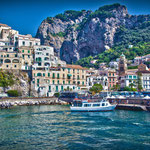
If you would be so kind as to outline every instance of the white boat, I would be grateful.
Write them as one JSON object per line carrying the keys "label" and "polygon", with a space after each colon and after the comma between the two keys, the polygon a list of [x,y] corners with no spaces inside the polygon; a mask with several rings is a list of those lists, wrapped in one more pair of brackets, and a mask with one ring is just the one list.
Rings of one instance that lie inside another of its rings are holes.
{"label": "white boat", "polygon": [[94,112],[107,111],[111,111],[115,109],[116,105],[111,105],[107,99],[104,99],[99,102],[94,102],[87,100],[75,100],[72,105],[73,106],[70,106],[71,111],[75,111],[86,112]]}

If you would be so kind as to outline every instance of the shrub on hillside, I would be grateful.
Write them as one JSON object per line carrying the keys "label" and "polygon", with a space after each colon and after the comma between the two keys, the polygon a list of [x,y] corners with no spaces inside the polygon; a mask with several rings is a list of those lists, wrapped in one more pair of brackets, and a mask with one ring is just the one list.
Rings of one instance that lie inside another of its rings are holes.
{"label": "shrub on hillside", "polygon": [[7,93],[9,97],[18,97],[19,96],[19,92],[16,90],[8,90]]}

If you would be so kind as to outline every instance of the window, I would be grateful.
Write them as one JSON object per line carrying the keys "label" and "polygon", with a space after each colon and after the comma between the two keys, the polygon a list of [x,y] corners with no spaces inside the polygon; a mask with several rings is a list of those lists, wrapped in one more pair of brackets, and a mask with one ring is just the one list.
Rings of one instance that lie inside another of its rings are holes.
{"label": "window", "polygon": [[79,69],[78,68],[77,73],[79,73]]}
{"label": "window", "polygon": [[51,86],[49,86],[49,92],[51,92]]}
{"label": "window", "polygon": [[82,79],[84,79],[84,75],[82,75]]}
{"label": "window", "polygon": [[61,91],[63,91],[63,86],[61,86]]}
{"label": "window", "polygon": [[55,74],[54,72],[52,78],[54,79],[55,78]]}
{"label": "window", "polygon": [[91,104],[84,104],[84,107],[91,107]]}
{"label": "window", "polygon": [[18,65],[14,65],[15,69],[17,66]]}
{"label": "window", "polygon": [[37,79],[37,80],[38,85],[40,80],[38,79]]}
{"label": "window", "polygon": [[30,46],[32,46],[32,42],[30,42]]}
{"label": "window", "polygon": [[24,53],[24,50],[22,50],[22,53]]}
{"label": "window", "polygon": [[59,80],[58,79],[57,84],[59,84]]}
{"label": "window", "polygon": [[102,106],[105,106],[105,103],[102,103]]}
{"label": "window", "polygon": [[65,74],[63,74],[63,78],[65,78]]}
{"label": "window", "polygon": [[68,81],[68,84],[70,84],[70,81]]}
{"label": "window", "polygon": [[9,57],[9,54],[7,54],[7,57]]}
{"label": "window", "polygon": [[15,57],[17,57],[17,54],[15,54]]}
{"label": "window", "polygon": [[3,57],[3,55],[0,56]]}
{"label": "window", "polygon": [[73,69],[73,73],[75,73],[75,69]]}
{"label": "window", "polygon": [[82,85],[84,85],[84,82],[82,82]]}
{"label": "window", "polygon": [[99,104],[93,104],[93,107],[99,107],[101,105]]}
{"label": "window", "polygon": [[65,81],[63,81],[63,84],[65,84]]}
{"label": "window", "polygon": [[55,84],[55,81],[53,79],[53,84]]}
{"label": "window", "polygon": [[108,80],[111,82],[111,79]]}
{"label": "window", "polygon": [[46,56],[49,56],[49,53],[46,53]]}
{"label": "window", "polygon": [[77,79],[79,80],[80,79],[78,74]]}
{"label": "window", "polygon": [[58,86],[56,86],[56,92],[58,92]]}
{"label": "window", "polygon": [[28,53],[30,53],[30,50],[28,50]]}
{"label": "window", "polygon": [[57,75],[57,79],[59,79],[59,72]]}
{"label": "window", "polygon": [[24,60],[24,55],[22,55],[22,56]]}
{"label": "window", "polygon": [[68,68],[68,73],[70,73],[70,70],[72,69]]}
{"label": "window", "polygon": [[37,73],[37,76],[42,76],[42,74],[41,73]]}
{"label": "window", "polygon": [[25,46],[25,41],[24,42],[23,40],[22,45]]}
{"label": "window", "polygon": [[133,76],[129,75],[129,79],[132,79],[132,77]]}
{"label": "window", "polygon": [[30,55],[28,55],[28,58],[30,58]]}
{"label": "window", "polygon": [[6,65],[7,69],[9,66],[10,65]]}
{"label": "window", "polygon": [[48,77],[50,77],[50,73],[48,73]]}
{"label": "window", "polygon": [[3,62],[7,63],[11,63],[12,62],[8,59],[7,59]]}
{"label": "window", "polygon": [[45,73],[43,73],[43,77],[45,77]]}
{"label": "window", "polygon": [[13,61],[11,62],[15,63],[19,63],[19,60],[17,59],[13,59]]}

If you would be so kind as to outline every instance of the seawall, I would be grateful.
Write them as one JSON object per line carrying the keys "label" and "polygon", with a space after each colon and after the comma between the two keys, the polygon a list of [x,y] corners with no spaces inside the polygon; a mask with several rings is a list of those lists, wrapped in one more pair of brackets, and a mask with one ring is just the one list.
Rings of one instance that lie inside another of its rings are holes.
{"label": "seawall", "polygon": [[19,106],[34,105],[57,105],[55,104],[59,105],[66,104],[68,103],[58,100],[58,98],[54,97],[33,97],[31,98],[4,98],[0,99],[0,108],[9,108],[13,106]]}

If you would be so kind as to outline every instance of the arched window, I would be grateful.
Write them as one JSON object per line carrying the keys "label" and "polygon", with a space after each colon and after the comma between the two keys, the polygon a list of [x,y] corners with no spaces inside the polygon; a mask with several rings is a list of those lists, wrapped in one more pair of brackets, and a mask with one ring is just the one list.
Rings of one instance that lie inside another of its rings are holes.
{"label": "arched window", "polygon": [[45,57],[44,60],[49,60],[49,58],[47,57]]}
{"label": "arched window", "polygon": [[47,66],[50,66],[50,63],[46,63],[43,65]]}
{"label": "arched window", "polygon": [[37,73],[37,76],[42,76],[42,74],[41,73]]}
{"label": "arched window", "polygon": [[19,60],[17,59],[13,59],[13,61],[11,62],[15,63],[19,63]]}
{"label": "arched window", "polygon": [[7,59],[6,58],[4,62],[7,63],[11,63],[11,60]]}

